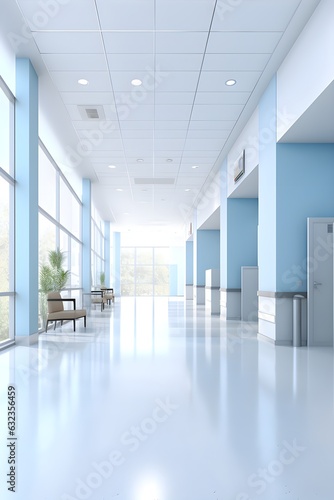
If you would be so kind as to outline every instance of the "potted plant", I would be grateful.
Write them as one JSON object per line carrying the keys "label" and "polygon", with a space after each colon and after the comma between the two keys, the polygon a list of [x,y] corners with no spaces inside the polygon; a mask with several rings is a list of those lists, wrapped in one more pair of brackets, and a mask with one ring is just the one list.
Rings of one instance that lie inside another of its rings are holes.
{"label": "potted plant", "polygon": [[100,273],[100,284],[101,288],[104,287],[105,287],[105,272],[103,271],[101,272]]}
{"label": "potted plant", "polygon": [[65,286],[69,278],[70,274],[70,270],[64,270],[63,266],[65,255],[59,248],[49,251],[48,258],[49,264],[42,264],[40,270],[40,289],[42,294],[41,301],[41,312],[43,323],[44,324],[47,314],[47,303],[46,298],[48,293],[52,291],[56,291],[60,292]]}

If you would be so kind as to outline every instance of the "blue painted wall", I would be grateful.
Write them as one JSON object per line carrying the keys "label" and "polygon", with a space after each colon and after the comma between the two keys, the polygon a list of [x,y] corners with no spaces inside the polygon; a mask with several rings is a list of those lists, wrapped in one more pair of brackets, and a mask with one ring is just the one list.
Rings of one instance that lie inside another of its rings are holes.
{"label": "blue painted wall", "polygon": [[333,194],[334,180],[334,144],[277,144],[277,178],[276,182],[277,192],[277,291],[307,291],[306,265],[307,251],[307,217],[334,217],[334,198]]}
{"label": "blue painted wall", "polygon": [[120,279],[121,263],[121,233],[119,232],[114,232],[113,235],[114,266],[113,271],[113,275],[112,277],[113,283],[111,283],[111,286],[113,286],[115,294],[120,297],[121,289]]}
{"label": "blue painted wall", "polygon": [[259,214],[259,227],[258,246],[259,270],[259,290],[264,291],[276,291],[276,132],[277,128],[276,109],[276,104],[277,84],[275,76],[264,93],[259,103]]}
{"label": "blue painted wall", "polygon": [[85,179],[85,177],[82,181],[82,204],[83,202],[82,211],[82,239],[83,243],[82,254],[82,276],[83,292],[90,293],[92,283],[91,282],[92,277],[91,276],[92,272],[91,271],[91,183],[90,179]]}
{"label": "blue painted wall", "polygon": [[193,284],[200,285],[205,285],[205,271],[208,269],[220,269],[220,230],[197,230],[196,247],[197,245],[197,259],[196,263],[197,273],[197,281]]}
{"label": "blue painted wall", "polygon": [[227,288],[241,288],[241,266],[257,266],[257,237],[258,215],[258,199],[239,199],[236,198],[227,200]]}
{"label": "blue painted wall", "polygon": [[110,233],[110,222],[105,220],[104,225],[104,257],[105,265],[104,269],[106,281],[105,282],[107,287],[111,286],[110,285],[110,271],[111,273],[110,265],[110,250],[111,246]]}
{"label": "blue painted wall", "polygon": [[186,285],[193,285],[193,241],[187,241],[186,244]]}
{"label": "blue painted wall", "polygon": [[28,58],[19,58],[16,62],[16,94],[15,117],[15,166],[16,184],[15,207],[15,244],[16,248],[15,261],[16,270],[15,275],[16,304],[15,317],[15,336],[21,336],[32,335],[38,331],[38,202],[38,77]]}

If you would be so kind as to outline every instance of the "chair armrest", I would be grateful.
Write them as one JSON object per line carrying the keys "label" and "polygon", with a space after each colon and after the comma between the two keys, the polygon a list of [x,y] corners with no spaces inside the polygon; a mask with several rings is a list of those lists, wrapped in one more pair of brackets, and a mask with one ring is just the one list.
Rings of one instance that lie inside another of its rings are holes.
{"label": "chair armrest", "polygon": [[53,299],[47,299],[47,301],[68,301],[66,302],[70,301],[73,302],[74,310],[76,310],[76,299],[74,298],[55,298]]}

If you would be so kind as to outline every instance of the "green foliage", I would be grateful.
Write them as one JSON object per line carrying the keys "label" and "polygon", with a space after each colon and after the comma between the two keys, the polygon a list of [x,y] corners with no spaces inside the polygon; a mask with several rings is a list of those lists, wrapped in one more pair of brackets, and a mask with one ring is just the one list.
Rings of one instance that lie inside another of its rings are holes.
{"label": "green foliage", "polygon": [[100,274],[100,285],[103,286],[105,285],[105,274],[106,273],[102,272]]}
{"label": "green foliage", "polygon": [[62,269],[62,267],[65,257],[63,252],[58,249],[50,251],[48,256],[49,264],[43,264],[40,269],[40,286],[42,293],[46,294],[52,291],[60,291],[65,287],[70,275],[70,271]]}

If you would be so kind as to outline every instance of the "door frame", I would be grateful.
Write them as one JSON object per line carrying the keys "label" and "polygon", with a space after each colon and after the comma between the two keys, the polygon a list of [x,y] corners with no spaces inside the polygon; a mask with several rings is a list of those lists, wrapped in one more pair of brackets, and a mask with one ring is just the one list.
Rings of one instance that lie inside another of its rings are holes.
{"label": "door frame", "polygon": [[[313,276],[314,270],[312,265],[312,270],[310,270],[310,246],[314,239],[314,228],[316,223],[334,224],[334,217],[319,217],[317,218],[307,218],[307,346],[315,346],[319,345],[323,346],[325,344],[318,344],[314,336],[314,319],[313,308],[314,286],[313,287],[314,278]],[[334,276],[332,276],[333,287],[334,289]],[[334,290],[333,293],[334,296]]]}

